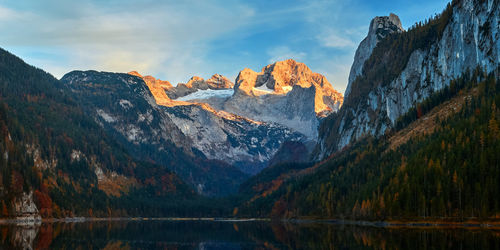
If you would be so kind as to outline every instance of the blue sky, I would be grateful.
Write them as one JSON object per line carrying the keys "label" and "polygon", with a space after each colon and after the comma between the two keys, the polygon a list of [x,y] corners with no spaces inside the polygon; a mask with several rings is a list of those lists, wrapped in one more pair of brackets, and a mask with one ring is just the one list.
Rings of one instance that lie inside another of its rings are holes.
{"label": "blue sky", "polygon": [[138,0],[85,1],[39,0],[14,1],[0,0],[0,46],[19,56],[27,62],[45,70],[59,78],[69,71],[93,69],[102,71],[123,72],[134,70],[167,80],[174,84],[187,81],[193,75],[207,78],[216,73],[223,74],[233,80],[242,68],[250,68],[256,71],[274,61],[292,58],[305,63],[314,71],[325,75],[336,89],[343,92],[346,86],[349,71],[357,46],[366,35],[369,23],[372,17],[396,13],[406,28],[444,10],[448,0],[422,0],[418,1],[404,0],[391,1],[369,0],[310,0],[284,1],[262,0],[247,1],[233,0],[164,1]]}

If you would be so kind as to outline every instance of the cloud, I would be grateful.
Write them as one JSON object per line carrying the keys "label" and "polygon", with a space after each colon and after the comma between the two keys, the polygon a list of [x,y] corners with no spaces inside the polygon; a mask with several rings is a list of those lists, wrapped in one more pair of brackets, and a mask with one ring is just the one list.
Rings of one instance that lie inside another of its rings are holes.
{"label": "cloud", "polygon": [[342,49],[343,48],[351,48],[356,46],[356,45],[350,38],[341,36],[334,31],[328,31],[327,33],[317,37],[317,38],[320,42],[322,46],[326,47]]}
{"label": "cloud", "polygon": [[[100,5],[89,3],[78,3],[71,1],[71,6],[59,1],[49,1],[48,6],[31,9],[21,16],[16,10],[0,6],[0,30],[2,34],[2,46],[22,51],[22,48],[35,48],[40,52],[49,52],[67,56],[64,61],[49,58],[43,59],[29,57],[27,61],[47,70],[55,69],[53,73],[58,77],[62,76],[60,67],[54,65],[66,65],[68,71],[74,69],[92,69],[121,72],[132,70],[139,70],[146,74],[153,74],[175,82],[186,81],[189,75],[204,73],[212,73],[214,67],[204,59],[208,55],[210,41],[224,36],[246,24],[256,14],[249,6],[234,4],[223,5],[210,1],[192,3],[186,2],[181,3],[175,2],[147,5],[140,5],[132,9],[127,3],[123,6],[112,3],[108,5]],[[49,6],[56,3],[62,4],[54,9]],[[72,11],[69,16],[65,10],[71,7]]]}
{"label": "cloud", "polygon": [[[206,78],[215,73],[233,76],[244,67],[259,68],[268,63],[291,58],[304,62],[315,71],[325,74],[339,90],[345,88],[348,73],[357,44],[366,36],[368,24],[372,17],[392,12],[411,15],[408,24],[423,18],[415,19],[423,13],[422,17],[429,17],[429,9],[412,9],[412,13],[401,11],[408,9],[406,0],[387,3],[362,0],[291,0],[284,4],[280,1],[208,0],[161,1],[153,0],[88,0],[84,1],[44,0],[0,1],[0,46],[15,53],[29,63],[53,73],[57,78],[74,69],[122,72],[137,70],[144,74],[150,74],[173,83],[184,82],[194,75]],[[428,3],[436,1],[426,0],[426,7],[438,5]]]}
{"label": "cloud", "polygon": [[274,47],[267,51],[267,53],[270,58],[268,59],[268,63],[272,63],[288,59],[293,59],[297,61],[303,61],[306,56],[306,53],[302,52],[292,51],[289,47],[285,46],[281,46],[277,47]]}

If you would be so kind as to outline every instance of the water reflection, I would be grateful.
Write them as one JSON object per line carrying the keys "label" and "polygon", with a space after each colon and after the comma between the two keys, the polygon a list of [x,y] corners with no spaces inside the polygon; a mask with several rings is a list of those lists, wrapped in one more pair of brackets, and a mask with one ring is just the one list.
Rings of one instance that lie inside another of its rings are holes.
{"label": "water reflection", "polygon": [[103,221],[97,222],[62,223],[45,223],[39,226],[30,227],[26,226],[0,225],[0,249],[185,249],[367,249],[500,249],[500,231],[479,229],[382,228],[370,227],[347,226],[323,223],[282,223],[260,222],[221,222],[199,221]]}

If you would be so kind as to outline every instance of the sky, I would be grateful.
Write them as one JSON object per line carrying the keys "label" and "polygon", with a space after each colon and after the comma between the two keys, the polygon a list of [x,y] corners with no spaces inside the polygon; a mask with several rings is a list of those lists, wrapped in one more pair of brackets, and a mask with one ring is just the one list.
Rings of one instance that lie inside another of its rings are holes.
{"label": "sky", "polygon": [[0,0],[0,46],[23,59],[28,63],[43,69],[58,78],[73,70],[92,70],[116,72],[127,72],[135,70],[144,75],[151,75],[174,84],[187,81],[194,75],[209,79],[214,73],[219,73],[233,80],[242,69],[249,68],[259,72],[263,67],[276,61],[291,58],[306,64],[311,70],[325,75],[335,89],[343,93],[346,87],[349,72],[357,46],[367,34],[370,21],[374,16],[384,16],[394,12],[399,16],[405,29],[442,11],[448,0],[396,0],[392,1],[374,0],[255,0],[251,1],[235,0],[176,0],[170,1],[136,0],[81,1],[57,0],[26,0],[20,1]]}

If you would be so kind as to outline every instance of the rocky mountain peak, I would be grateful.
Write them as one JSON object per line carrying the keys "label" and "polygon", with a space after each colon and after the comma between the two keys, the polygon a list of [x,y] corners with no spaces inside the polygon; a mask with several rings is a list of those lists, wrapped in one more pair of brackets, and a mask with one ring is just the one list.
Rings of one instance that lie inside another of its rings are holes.
{"label": "rocky mountain peak", "polygon": [[209,88],[204,84],[204,79],[200,77],[196,76],[192,76],[189,81],[184,85],[189,88],[194,88],[192,87],[199,89],[205,89]]}
{"label": "rocky mountain peak", "polygon": [[168,89],[173,87],[171,83],[169,81],[165,81],[161,80],[149,75],[145,76],[143,76],[139,73],[136,71],[130,71],[132,72],[128,72],[128,74],[142,78],[148,85],[152,85],[155,87],[163,88],[164,89]]}
{"label": "rocky mountain peak", "polygon": [[230,89],[234,87],[234,83],[233,83],[227,78],[226,77],[219,74],[214,74],[210,79],[206,80],[206,82],[210,89]]}
{"label": "rocky mountain peak", "polygon": [[390,34],[404,31],[402,24],[398,16],[392,13],[388,16],[378,16],[372,19],[369,28],[368,34],[366,38],[362,41],[356,51],[353,64],[351,68],[347,87],[344,96],[347,97],[350,92],[352,83],[356,78],[358,76],[362,74],[363,66],[364,62],[369,58],[373,50],[379,41],[385,37]]}
{"label": "rocky mountain peak", "polygon": [[385,37],[389,34],[396,32],[400,32],[404,31],[402,24],[398,16],[392,13],[391,12],[389,16],[378,16],[372,19],[370,26],[368,37],[372,38],[373,37],[377,39],[377,42]]}
{"label": "rocky mountain peak", "polygon": [[296,86],[303,88],[315,87],[315,111],[318,116],[322,116],[338,109],[342,102],[343,98],[341,94],[335,90],[325,77],[321,74],[312,72],[304,63],[298,62],[292,59],[281,61],[266,66],[258,73],[250,69],[246,68],[240,72],[236,80],[235,89],[235,94],[243,94],[249,96],[257,96],[273,94],[276,95],[285,95],[289,92]]}
{"label": "rocky mountain peak", "polygon": [[128,72],[129,75],[133,75],[141,78],[143,77],[141,74],[136,71],[132,71]]}

